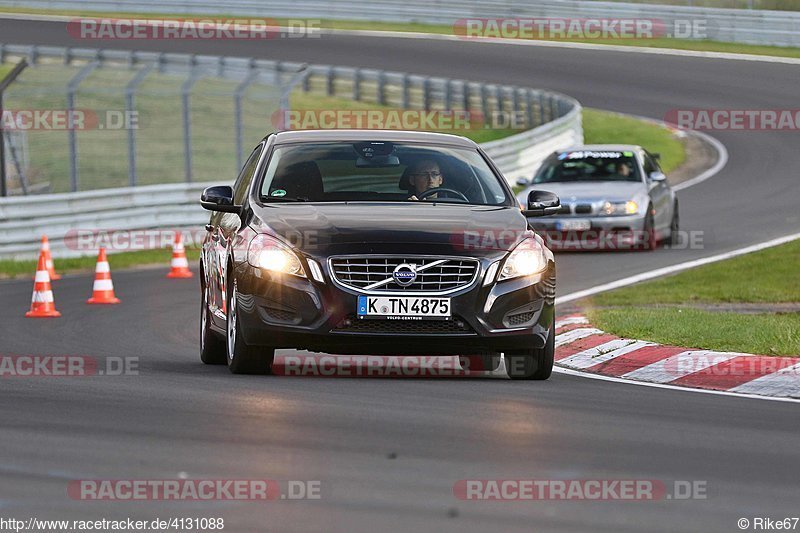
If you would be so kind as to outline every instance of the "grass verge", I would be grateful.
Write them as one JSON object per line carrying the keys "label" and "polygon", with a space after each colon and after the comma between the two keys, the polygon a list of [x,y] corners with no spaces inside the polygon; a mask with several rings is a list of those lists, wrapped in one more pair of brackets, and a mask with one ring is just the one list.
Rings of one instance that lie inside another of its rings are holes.
{"label": "grass verge", "polygon": [[[565,42],[576,42],[590,44],[616,45],[652,48],[665,48],[682,50],[759,55],[781,57],[800,58],[800,47],[782,47],[721,42],[710,40],[696,40],[661,38],[654,39],[603,39],[561,40]],[[445,35],[454,35],[453,24],[430,24],[415,22],[399,23],[350,20],[323,20],[319,21],[321,29],[361,30],[429,33]],[[186,14],[109,12],[102,12],[87,10],[49,10],[45,9],[2,7],[0,13],[16,13],[42,15],[48,15],[129,18],[187,18]],[[191,15],[192,18],[247,18],[241,15],[219,13],[211,15]],[[269,18],[284,25],[289,19]]]}
{"label": "grass verge", "polygon": [[676,275],[597,295],[581,303],[594,325],[616,335],[687,347],[771,355],[800,355],[800,312],[749,313],[708,309],[705,305],[724,304],[779,304],[800,302],[800,279],[796,274],[796,265],[800,263],[800,240],[788,244],[690,270]]}
{"label": "grass verge", "polygon": [[[163,265],[166,271],[169,267],[171,256],[171,249],[156,249],[139,251],[123,252],[109,255],[109,262],[112,270],[125,269],[141,266],[159,264]],[[37,260],[25,260],[21,261],[7,260],[0,260],[0,278],[20,278],[33,277],[37,266]],[[54,259],[56,271],[60,274],[83,273],[94,271],[97,257],[88,256],[74,258]],[[199,249],[187,248],[186,253],[191,266],[199,259]]]}

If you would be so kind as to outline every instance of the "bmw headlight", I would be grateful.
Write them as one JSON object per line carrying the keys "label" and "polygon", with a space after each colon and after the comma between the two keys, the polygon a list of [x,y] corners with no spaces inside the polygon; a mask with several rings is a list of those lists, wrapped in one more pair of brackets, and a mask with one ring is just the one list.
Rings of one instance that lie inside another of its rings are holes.
{"label": "bmw headlight", "polygon": [[247,259],[250,265],[274,272],[289,274],[302,277],[306,277],[303,267],[297,255],[293,252],[285,245],[276,239],[267,235],[261,234],[255,237],[249,244]]}
{"label": "bmw headlight", "polygon": [[629,201],[625,202],[605,202],[601,208],[600,213],[607,216],[624,215],[632,215],[638,213],[639,207],[635,201]]}
{"label": "bmw headlight", "polygon": [[534,274],[544,271],[547,267],[547,257],[543,248],[539,241],[534,238],[527,238],[518,244],[505,261],[499,276],[498,281]]}

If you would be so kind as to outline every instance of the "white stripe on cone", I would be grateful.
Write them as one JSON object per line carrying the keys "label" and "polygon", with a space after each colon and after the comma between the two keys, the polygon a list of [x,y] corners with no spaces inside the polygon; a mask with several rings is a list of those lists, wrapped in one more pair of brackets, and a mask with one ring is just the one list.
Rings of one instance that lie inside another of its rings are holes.
{"label": "white stripe on cone", "polygon": [[45,291],[35,291],[32,296],[32,302],[39,303],[53,303],[54,299],[53,298],[53,294],[51,290]]}
{"label": "white stripe on cone", "polygon": [[35,277],[35,282],[49,282],[50,280],[49,275],[47,271],[37,271]]}
{"label": "white stripe on cone", "polygon": [[98,291],[109,291],[113,290],[113,285],[112,280],[108,279],[95,279],[93,287],[93,291],[97,292]]}
{"label": "white stripe on cone", "polygon": [[174,257],[171,262],[171,266],[174,268],[179,268],[183,267],[188,268],[188,262],[187,258],[183,257]]}
{"label": "white stripe on cone", "polygon": [[96,265],[96,273],[106,273],[110,272],[110,267],[108,262],[97,262]]}

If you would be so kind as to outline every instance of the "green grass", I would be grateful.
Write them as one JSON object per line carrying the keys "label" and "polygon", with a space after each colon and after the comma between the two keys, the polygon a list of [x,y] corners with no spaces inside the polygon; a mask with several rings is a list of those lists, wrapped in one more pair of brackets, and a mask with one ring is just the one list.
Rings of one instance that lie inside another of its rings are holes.
{"label": "green grass", "polygon": [[1,80],[13,69],[14,65],[5,63],[0,63],[0,80]]}
{"label": "green grass", "polygon": [[[753,45],[721,42],[710,40],[662,39],[588,39],[568,42],[660,48],[772,56],[800,58],[800,48]],[[413,21],[402,23],[379,22],[352,20],[321,20],[320,28],[327,29],[416,32],[453,35],[453,24],[430,24]],[[245,18],[247,17],[220,13],[212,15],[197,15],[150,13],[103,12],[85,10],[52,10],[29,8],[5,8],[0,8],[0,12],[52,15],[130,18]],[[771,2],[768,6],[778,6],[774,9],[800,9],[794,0],[761,0]],[[744,0],[698,0],[715,3],[736,1],[738,7]],[[280,23],[285,23],[287,19],[271,18]],[[270,18],[268,13],[258,16]]]}
{"label": "green grass", "polygon": [[800,313],[742,314],[701,309],[703,304],[800,303],[800,278],[797,274],[797,266],[800,262],[800,240],[788,244],[697,268],[668,277],[600,294],[581,302],[593,324],[616,335],[682,346],[770,355],[800,355]]}
{"label": "green grass", "polygon": [[[168,271],[171,258],[171,249],[156,249],[109,254],[108,258],[112,271],[119,269],[125,269],[139,266],[159,264],[164,265],[164,269]],[[36,260],[21,261],[7,260],[0,260],[0,278],[32,278],[35,272],[37,264]],[[54,261],[56,272],[63,274],[93,272],[96,262],[96,257],[81,257],[60,259],[56,257]],[[191,265],[199,259],[199,250],[192,248],[187,248],[186,253]]]}
{"label": "green grass", "polygon": [[800,302],[800,279],[797,269],[800,264],[800,240],[787,244],[696,268],[668,277],[639,284],[594,296],[591,303],[601,306],[663,304],[719,303],[783,303]]}
{"label": "green grass", "polygon": [[622,307],[612,309],[590,310],[587,314],[593,325],[603,330],[623,337],[646,340],[683,347],[748,353],[763,355],[800,356],[800,313],[776,314],[742,314],[713,312],[694,309]]}
{"label": "green grass", "polygon": [[583,112],[584,135],[586,144],[636,144],[642,146],[651,152],[660,153],[663,170],[668,173],[681,165],[685,159],[685,150],[682,142],[667,128],[648,122],[610,112],[587,108]]}

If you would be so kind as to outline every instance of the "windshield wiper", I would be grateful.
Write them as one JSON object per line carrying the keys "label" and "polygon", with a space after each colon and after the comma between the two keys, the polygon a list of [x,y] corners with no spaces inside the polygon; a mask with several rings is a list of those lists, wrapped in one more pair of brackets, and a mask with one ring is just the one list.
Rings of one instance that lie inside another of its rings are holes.
{"label": "windshield wiper", "polygon": [[264,202],[307,202],[311,200],[306,197],[290,197],[282,196],[284,197],[266,196],[262,195],[260,199]]}

